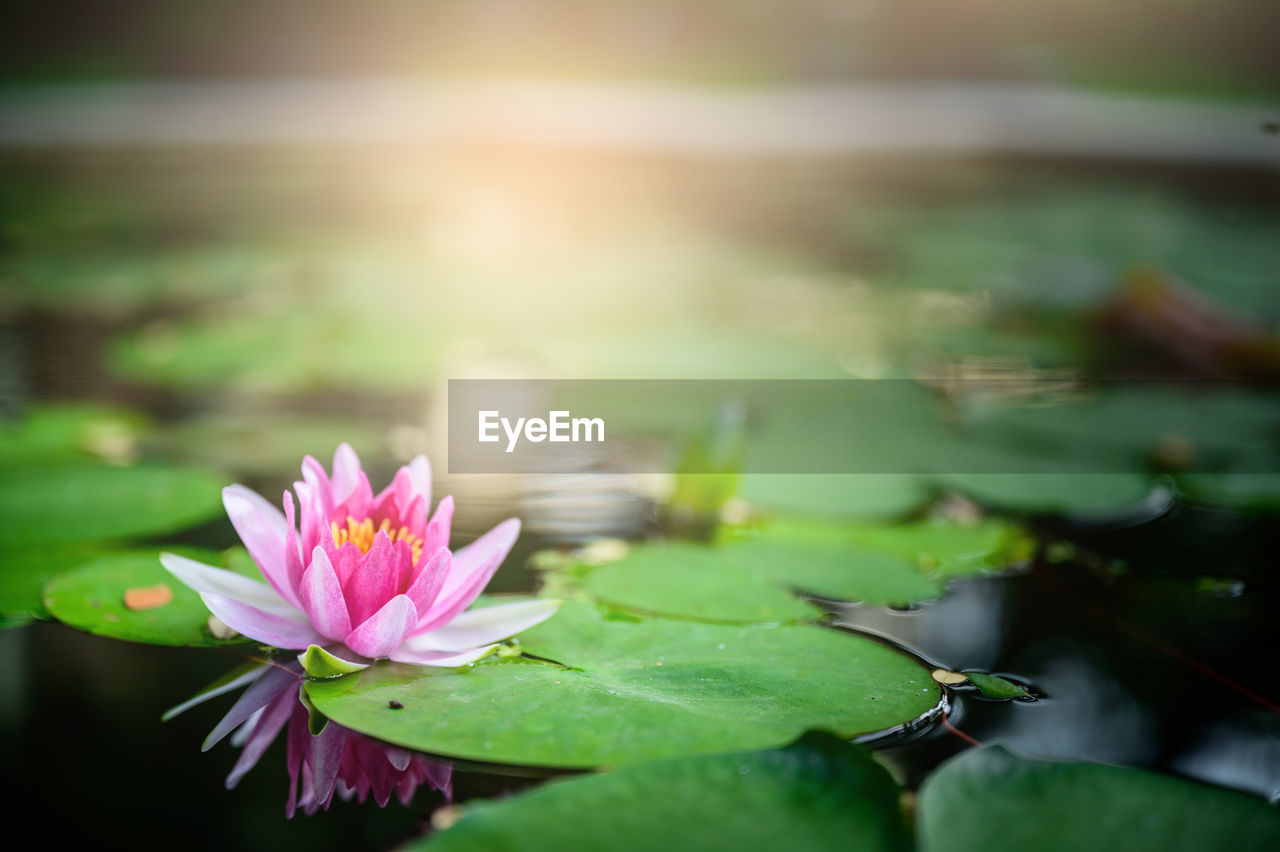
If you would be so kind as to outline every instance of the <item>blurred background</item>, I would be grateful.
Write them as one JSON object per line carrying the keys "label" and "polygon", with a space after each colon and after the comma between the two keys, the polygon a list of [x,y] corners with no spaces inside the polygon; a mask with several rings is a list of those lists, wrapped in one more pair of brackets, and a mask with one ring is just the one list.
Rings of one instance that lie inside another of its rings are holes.
{"label": "blurred background", "polygon": [[[78,434],[76,450],[113,465],[148,460],[203,466],[271,495],[288,485],[304,452],[326,459],[340,440],[353,442],[380,481],[420,451],[436,460],[437,493],[455,493],[459,543],[518,513],[529,531],[495,586],[529,588],[521,562],[531,550],[605,536],[637,538],[660,527],[671,481],[617,474],[528,480],[447,474],[443,401],[448,378],[1021,378],[1150,375],[1245,382],[1267,403],[1280,374],[1280,169],[1280,6],[1264,0],[1017,1],[1007,0],[737,0],[690,5],[667,0],[181,3],[128,0],[110,4],[13,2],[0,41],[0,408],[12,427],[53,405],[93,403],[125,425]],[[850,613],[938,660],[1020,673],[1063,702],[974,711],[972,732],[1002,734],[1029,752],[1128,761],[1275,796],[1276,713],[1188,685],[1187,669],[1105,620],[1055,618],[1061,585],[1155,623],[1189,611],[1186,642],[1259,691],[1256,648],[1275,647],[1265,528],[1277,497],[1274,482],[1187,507],[1168,498],[1097,525],[1057,520],[1049,527],[1102,553],[1086,570],[972,581],[916,622],[910,613]],[[231,752],[197,753],[215,710],[160,726],[157,716],[230,665],[216,653],[117,645],[41,623],[1,632],[5,773],[13,806],[118,844],[384,846],[417,830],[435,803],[424,790],[412,809],[339,806],[327,817],[283,823],[284,773],[269,757],[233,794],[221,789]],[[462,772],[459,795],[491,794],[522,782]],[[235,543],[229,524],[216,519],[184,540],[220,548]],[[901,757],[904,774],[916,777],[958,741]],[[778,503],[813,505],[807,485]]]}

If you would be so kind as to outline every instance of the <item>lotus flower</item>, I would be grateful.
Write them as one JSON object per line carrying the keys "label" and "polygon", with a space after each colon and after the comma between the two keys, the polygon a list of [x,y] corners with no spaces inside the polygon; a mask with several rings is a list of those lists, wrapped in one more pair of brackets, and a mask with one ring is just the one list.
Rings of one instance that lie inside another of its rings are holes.
{"label": "lotus flower", "polygon": [[351,670],[379,657],[412,664],[453,667],[471,662],[493,651],[497,642],[551,617],[559,602],[542,600],[497,605],[466,612],[510,551],[521,529],[518,519],[508,519],[455,553],[449,550],[452,498],[444,497],[428,520],[432,481],[427,460],[420,456],[399,470],[388,487],[375,496],[353,448],[344,443],[335,451],[332,476],[310,455],[301,463],[303,481],[293,483],[299,506],[296,514],[292,492],[283,492],[283,513],[253,491],[236,484],[223,489],[223,500],[228,516],[268,584],[168,553],[160,556],[165,569],[199,594],[214,615],[236,632],[282,650],[327,646],[339,663],[351,660]]}
{"label": "lotus flower", "polygon": [[452,765],[429,760],[420,754],[381,742],[329,721],[317,735],[311,735],[308,710],[300,696],[303,668],[297,660],[284,665],[268,662],[217,688],[204,693],[166,713],[166,720],[203,701],[247,684],[247,689],[209,735],[204,744],[206,752],[233,731],[232,742],[244,747],[226,782],[232,789],[255,764],[287,723],[287,765],[291,784],[285,812],[291,819],[299,805],[309,815],[329,807],[335,793],[344,800],[356,798],[363,803],[371,793],[379,806],[384,808],[394,792],[406,806],[419,786],[425,783],[451,799]]}

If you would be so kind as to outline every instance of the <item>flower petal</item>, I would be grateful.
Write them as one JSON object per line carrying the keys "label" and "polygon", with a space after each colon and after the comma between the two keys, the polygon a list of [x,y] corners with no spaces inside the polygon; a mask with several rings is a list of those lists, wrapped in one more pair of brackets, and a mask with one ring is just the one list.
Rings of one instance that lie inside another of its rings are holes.
{"label": "flower petal", "polygon": [[374,614],[361,624],[346,637],[345,645],[357,654],[371,658],[385,657],[401,644],[417,620],[417,611],[409,597],[405,595],[396,595]]}
{"label": "flower petal", "polygon": [[413,651],[446,651],[459,652],[508,638],[549,618],[556,612],[560,604],[559,600],[534,600],[492,606],[464,612],[437,629],[410,637],[406,644]]}
{"label": "flower petal", "polygon": [[293,599],[293,594],[288,579],[285,552],[288,524],[282,512],[253,491],[240,485],[232,485],[223,489],[223,504],[229,518],[249,553],[268,582],[286,599]]}
{"label": "flower petal", "polygon": [[353,448],[347,443],[343,442],[336,448],[333,460],[332,493],[334,505],[343,503],[350,497],[357,487],[362,469],[359,459]]}
{"label": "flower petal", "polygon": [[214,594],[241,602],[263,611],[283,617],[303,616],[300,611],[271,587],[231,571],[208,565],[167,552],[161,554],[160,559],[163,566],[180,581],[197,592]]}
{"label": "flower petal", "polygon": [[311,739],[311,758],[310,762],[315,804],[319,807],[327,808],[333,795],[338,778],[344,749],[351,732],[341,726],[331,723],[318,735]]}
{"label": "flower petal", "polygon": [[300,673],[280,666],[264,665],[260,671],[265,670],[261,677],[248,688],[209,734],[202,745],[202,751],[208,751],[233,730],[246,722],[258,711],[270,703],[283,692],[288,690],[300,681]]}
{"label": "flower petal", "polygon": [[498,646],[494,644],[461,653],[445,651],[433,651],[429,650],[413,651],[406,642],[388,655],[392,661],[421,665],[425,665],[441,667],[455,667],[465,665],[480,659],[491,653]]}
{"label": "flower petal", "polygon": [[262,665],[251,668],[238,676],[206,689],[167,711],[161,717],[161,721],[168,721],[189,709],[211,699],[252,683],[263,675],[270,667],[266,665]]}
{"label": "flower petal", "polygon": [[454,512],[454,503],[451,495],[446,495],[440,502],[426,527],[423,537],[424,541],[424,552],[432,552],[436,548],[449,545],[451,529],[451,523]]}
{"label": "flower petal", "polygon": [[373,543],[343,582],[343,591],[352,624],[358,624],[367,619],[398,592],[397,584],[402,572],[407,573],[405,562],[412,563],[412,553],[408,543],[400,542],[398,547],[383,530],[375,535]]}
{"label": "flower petal", "polygon": [[313,550],[311,563],[302,576],[299,591],[302,607],[316,629],[326,637],[340,641],[352,630],[346,601],[337,575],[324,549],[318,546]]}
{"label": "flower petal", "polygon": [[441,546],[425,562],[405,592],[415,604],[415,608],[421,613],[427,612],[437,597],[451,568],[452,556],[448,548]]}
{"label": "flower petal", "polygon": [[501,523],[467,546],[453,553],[451,570],[437,599],[430,611],[421,618],[416,632],[424,632],[446,624],[475,600],[506,557],[519,534],[520,520],[513,518]]}
{"label": "flower petal", "polygon": [[411,479],[414,493],[422,498],[425,505],[429,507],[431,502],[432,488],[431,468],[426,456],[420,455],[414,458],[406,467]]}
{"label": "flower petal", "polygon": [[329,640],[318,633],[302,613],[295,611],[292,617],[265,611],[237,600],[211,593],[202,593],[201,596],[209,610],[230,627],[243,635],[274,647],[285,649],[303,649],[312,644],[325,645]]}
{"label": "flower petal", "polygon": [[285,724],[291,717],[294,705],[298,700],[297,691],[293,689],[286,689],[274,698],[258,721],[240,756],[226,780],[227,789],[234,788],[241,778],[254,766]]}

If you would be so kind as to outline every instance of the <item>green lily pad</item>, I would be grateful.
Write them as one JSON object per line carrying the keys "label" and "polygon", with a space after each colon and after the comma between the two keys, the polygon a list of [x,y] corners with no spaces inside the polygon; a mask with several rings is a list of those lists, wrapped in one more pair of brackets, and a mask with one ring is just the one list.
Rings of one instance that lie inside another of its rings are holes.
{"label": "green lily pad", "polygon": [[925,504],[931,496],[929,481],[921,476],[901,474],[749,474],[741,477],[739,493],[743,499],[761,508],[814,516],[865,519],[887,519],[902,516]]}
{"label": "green lily pad", "polygon": [[1280,456],[1280,435],[1276,435],[1275,424],[1280,417],[1280,402],[1273,395],[1234,389],[1185,389],[1159,384],[1148,386],[1110,386],[1085,399],[1051,405],[971,409],[969,426],[980,440],[1034,455],[1076,459],[1098,471],[1139,471],[1153,464],[1173,465],[1175,469],[1241,469],[1240,464],[1264,461],[1273,469]]}
{"label": "green lily pad", "polygon": [[220,514],[220,488],[225,484],[221,478],[202,469],[170,467],[128,467],[60,466],[8,470],[0,480],[0,548],[27,548],[39,544],[114,539],[156,535],[180,530]]}
{"label": "green lily pad", "polygon": [[966,672],[969,680],[979,691],[984,697],[997,699],[1031,698],[1030,694],[1019,685],[1000,676],[979,672]]}
{"label": "green lily pad", "polygon": [[743,540],[714,547],[676,542],[635,547],[624,559],[589,570],[580,581],[580,589],[603,602],[629,610],[703,620],[746,623],[791,621],[818,616],[820,609],[797,596],[800,591],[835,600],[858,600],[875,604],[903,604],[942,595],[942,583],[920,571],[912,562],[892,554],[823,544],[767,540]]}
{"label": "green lily pad", "polygon": [[72,544],[25,550],[12,550],[0,552],[0,615],[15,617],[48,617],[42,602],[43,585],[54,577],[78,567],[103,554],[103,547],[90,544]]}
{"label": "green lily pad", "polygon": [[978,473],[974,474],[951,474],[940,477],[941,482],[952,489],[981,503],[1002,509],[1033,514],[1057,514],[1071,516],[1087,516],[1128,511],[1141,507],[1151,497],[1157,482],[1152,476],[1134,473]]}
{"label": "green lily pad", "polygon": [[[810,625],[730,626],[647,618],[612,619],[597,606],[566,600],[556,616],[519,636],[526,657],[488,659],[465,669],[451,670],[384,663],[347,677],[309,682],[305,688],[319,711],[341,725],[398,745],[460,759],[532,766],[594,768],[674,756],[775,747],[791,741],[808,728],[823,728],[847,738],[884,731],[935,713],[941,696],[927,669],[903,653],[861,636]],[[403,710],[389,710],[389,701],[401,702]]]}
{"label": "green lily pad", "polygon": [[1057,762],[1023,759],[998,746],[971,750],[943,764],[921,787],[918,808],[920,848],[925,852],[960,852],[990,848],[996,835],[1002,848],[1060,852],[1088,849],[1100,852],[1158,849],[1164,852],[1197,852],[1208,849],[1280,849],[1280,811],[1261,800],[1243,794],[1144,771],[1096,764]]}
{"label": "green lily pad", "polygon": [[1030,558],[1034,550],[1034,540],[1022,527],[1000,518],[986,518],[966,524],[934,519],[904,524],[832,525],[794,519],[779,520],[765,529],[769,538],[816,542],[820,541],[844,548],[852,547],[895,555],[907,560],[926,573],[948,577],[964,576],[1007,567]]}
{"label": "green lily pad", "polygon": [[[197,593],[189,589],[164,570],[159,561],[160,548],[126,552],[102,557],[51,580],[44,588],[43,604],[53,617],[76,628],[107,637],[150,644],[184,646],[217,646],[246,641],[242,639],[218,640],[208,629],[209,611]],[[170,601],[154,608],[134,610],[124,604],[127,590],[153,588],[161,585],[167,587],[172,596]],[[215,551],[171,547],[166,549],[208,564],[223,565],[222,554]],[[231,566],[246,576],[261,579],[256,567],[251,572]]]}
{"label": "green lily pad", "polygon": [[1280,474],[1252,473],[1234,473],[1230,474],[1190,474],[1177,477],[1176,482],[1179,495],[1189,501],[1234,509],[1266,511],[1280,508]]}
{"label": "green lily pad", "polygon": [[669,541],[633,547],[622,560],[598,566],[570,565],[570,585],[607,604],[630,611],[710,621],[744,623],[791,621],[815,617],[822,608],[799,597],[801,592],[829,600],[858,601],[875,605],[904,605],[941,596],[946,579],[1003,567],[1030,555],[1030,541],[1018,528],[1004,521],[990,520],[968,527],[942,521],[892,526],[855,526],[783,519],[761,530],[739,530],[717,547]]}
{"label": "green lily pad", "polygon": [[912,847],[898,804],[898,787],[888,772],[863,749],[817,731],[784,748],[755,752],[681,758],[625,767],[609,773],[554,782],[506,801],[468,805],[461,820],[452,827],[408,848],[444,852],[565,849],[649,850],[666,847],[693,850],[781,848],[810,849],[855,849],[867,852],[905,852]]}
{"label": "green lily pad", "polygon": [[136,450],[136,445],[144,426],[144,419],[136,414],[105,406],[85,404],[48,404],[34,407],[15,425],[0,428],[0,467],[6,468],[69,463],[85,463],[97,460],[117,463],[130,460]]}

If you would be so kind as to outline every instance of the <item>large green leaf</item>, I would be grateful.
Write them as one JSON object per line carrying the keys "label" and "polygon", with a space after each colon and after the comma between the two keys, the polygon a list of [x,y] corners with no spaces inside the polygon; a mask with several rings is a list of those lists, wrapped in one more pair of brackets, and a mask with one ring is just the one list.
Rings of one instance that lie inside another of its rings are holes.
{"label": "large green leaf", "polygon": [[928,480],[921,476],[902,474],[749,474],[741,477],[739,493],[748,502],[763,508],[821,516],[866,519],[886,519],[904,515],[921,506],[929,499],[931,492]]}
{"label": "large green leaf", "polygon": [[129,460],[136,450],[136,444],[145,423],[139,415],[109,407],[89,404],[48,404],[34,407],[16,424],[0,426],[0,465],[6,468],[103,460],[116,463]]}
{"label": "large green leaf", "polygon": [[[682,755],[774,747],[790,741],[808,728],[823,728],[848,737],[884,731],[936,712],[941,693],[925,668],[908,656],[864,637],[810,625],[764,627],[715,625],[652,618],[616,617],[593,605],[569,601],[555,617],[519,637],[524,653],[563,664],[521,658],[489,659],[461,671],[382,663],[356,675],[308,683],[307,692],[319,711],[344,726],[396,744],[460,759],[554,767],[595,767]],[[390,710],[390,701],[400,702],[404,709]]]}
{"label": "large green leaf", "polygon": [[0,614],[8,616],[29,616],[38,617],[47,615],[42,603],[42,589],[46,582],[59,575],[82,565],[103,553],[102,546],[90,544],[69,544],[22,550],[0,550]]}
{"label": "large green leaf", "polygon": [[1226,474],[1189,474],[1178,477],[1176,481],[1179,495],[1190,501],[1243,510],[1274,510],[1280,507],[1280,473],[1230,473]]}
{"label": "large green leaf", "polygon": [[991,849],[993,842],[1006,849],[1034,849],[1038,852],[1129,852],[1141,849],[1195,852],[1206,850],[1260,850],[1280,848],[1280,811],[1257,798],[1154,773],[1097,764],[1041,761],[1021,758],[998,746],[969,751],[948,762],[927,779],[920,791],[918,813],[921,847],[924,852],[966,852]]}
{"label": "large green leaf", "polygon": [[[102,636],[150,644],[188,646],[214,646],[244,639],[219,640],[208,630],[209,612],[199,595],[179,582],[161,566],[158,549],[140,550],[104,556],[54,578],[44,588],[43,604],[52,616],[69,625]],[[125,605],[126,590],[166,585],[172,594],[170,602],[152,609],[132,610]],[[166,549],[209,564],[223,565],[223,555],[217,552],[176,547]],[[256,567],[249,570],[238,562],[228,566],[246,576],[261,579]]]}
{"label": "large green leaf", "polygon": [[409,848],[444,852],[567,849],[651,850],[664,847],[685,850],[768,849],[854,849],[866,852],[906,851],[912,847],[898,803],[898,785],[862,748],[814,731],[786,748],[754,752],[680,758],[626,767],[604,774],[558,781],[509,800],[468,806],[462,819],[451,828]]}
{"label": "large green leaf", "polygon": [[1280,455],[1280,438],[1274,427],[1280,416],[1280,401],[1270,394],[1235,389],[1181,388],[1167,384],[1107,386],[1092,396],[1051,405],[991,406],[970,410],[969,425],[980,441],[1040,456],[1076,458],[1096,471],[1140,471],[1152,464],[1237,469],[1242,464],[1263,462],[1273,468]]}
{"label": "large green leaf", "polygon": [[825,599],[899,605],[940,597],[946,578],[979,573],[1026,557],[1030,549],[1026,539],[1009,523],[992,519],[971,527],[936,521],[894,526],[858,526],[785,519],[760,530],[740,531],[718,547],[676,542],[647,544],[632,548],[622,560],[596,567],[573,566],[573,585],[595,598],[631,611],[722,622],[755,623],[803,619],[815,616],[819,609],[800,598],[800,591]]}
{"label": "large green leaf", "polygon": [[1139,510],[1152,496],[1157,484],[1151,476],[1135,473],[976,473],[972,474],[951,474],[940,477],[941,482],[958,492],[985,504],[1003,509],[1032,514],[1059,514],[1071,516],[1089,516]]}
{"label": "large green leaf", "polygon": [[124,538],[160,534],[179,530],[217,515],[220,510],[220,490],[224,481],[210,472],[195,468],[62,466],[50,468],[36,467],[7,470],[0,479],[0,548],[27,548],[39,544]]}

